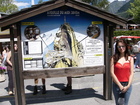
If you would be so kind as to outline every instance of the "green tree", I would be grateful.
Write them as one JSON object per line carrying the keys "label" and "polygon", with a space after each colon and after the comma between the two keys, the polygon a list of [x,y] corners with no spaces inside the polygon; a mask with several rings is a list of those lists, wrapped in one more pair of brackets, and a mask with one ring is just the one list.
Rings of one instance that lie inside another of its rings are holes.
{"label": "green tree", "polygon": [[0,12],[8,13],[9,14],[13,12],[18,11],[18,7],[14,4],[13,3],[14,0],[0,0]]}
{"label": "green tree", "polygon": [[140,0],[134,0],[134,2],[129,4],[131,4],[131,6],[128,10],[127,12],[128,12],[133,19],[134,22],[136,23],[140,23]]}
{"label": "green tree", "polygon": [[106,10],[109,4],[108,0],[83,0],[81,1],[86,2],[94,6],[96,6],[102,9]]}
{"label": "green tree", "polygon": [[39,0],[38,3],[38,4],[43,3],[43,0]]}

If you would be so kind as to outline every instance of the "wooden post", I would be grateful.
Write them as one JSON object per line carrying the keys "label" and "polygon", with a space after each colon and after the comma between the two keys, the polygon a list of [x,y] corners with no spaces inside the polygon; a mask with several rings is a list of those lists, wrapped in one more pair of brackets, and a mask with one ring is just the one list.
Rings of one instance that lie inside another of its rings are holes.
{"label": "wooden post", "polygon": [[24,82],[23,73],[22,75],[23,70],[22,59],[22,55],[21,51],[22,53],[21,48],[21,23],[19,23],[21,22],[17,23],[17,38],[18,42],[17,40],[18,50],[18,55],[17,53],[18,59],[18,66],[19,80],[20,78],[19,83],[19,88],[22,90],[18,92],[22,93],[20,95],[22,100],[22,104],[20,105],[26,105],[26,99],[25,95]]}
{"label": "wooden post", "polygon": [[12,25],[10,28],[10,42],[11,46],[12,58],[13,71],[13,75],[14,79],[13,77],[14,82],[15,92],[15,105],[26,105],[25,98],[24,88],[23,90],[24,87],[23,82],[23,78],[20,77],[22,77],[21,72],[20,70],[19,72],[19,65],[18,52],[14,52],[14,37],[17,33],[18,35],[17,30],[20,28],[15,26],[15,25]]}
{"label": "wooden post", "polygon": [[105,99],[107,100],[111,100],[112,98],[112,79],[110,73],[110,59],[112,55],[112,50],[113,46],[112,48],[113,44],[112,42],[113,32],[114,30],[113,29],[114,27],[113,26],[109,26],[108,22],[107,24],[106,22],[105,33],[104,31],[105,35],[104,34],[105,38],[105,66],[106,64],[105,68],[105,72],[103,80],[104,78],[103,82],[104,80],[103,85],[103,91],[104,93],[103,94]]}
{"label": "wooden post", "polygon": [[109,26],[109,44],[108,53],[109,61],[108,72],[109,70],[108,75],[108,79],[109,85],[108,89],[110,90],[108,93],[108,98],[109,100],[112,99],[112,78],[110,72],[110,59],[113,53],[113,40],[112,42],[113,37],[114,25],[110,25],[112,26]]}

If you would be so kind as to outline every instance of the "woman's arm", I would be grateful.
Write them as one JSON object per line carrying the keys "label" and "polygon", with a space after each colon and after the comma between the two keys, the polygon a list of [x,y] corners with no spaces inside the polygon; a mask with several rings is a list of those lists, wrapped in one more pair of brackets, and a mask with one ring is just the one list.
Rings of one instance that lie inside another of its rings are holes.
{"label": "woman's arm", "polygon": [[11,58],[11,52],[10,50],[7,54],[7,59],[6,60],[9,65],[12,66],[12,64],[10,60]]}
{"label": "woman's arm", "polygon": [[130,74],[128,84],[125,88],[124,86],[124,92],[126,92],[132,83],[134,74],[134,61],[133,57],[129,57],[130,61],[129,59],[130,63]]}
{"label": "woman's arm", "polygon": [[110,71],[113,81],[119,86],[120,90],[123,90],[124,88],[121,84],[118,79],[114,73],[114,60],[112,56],[110,63]]}

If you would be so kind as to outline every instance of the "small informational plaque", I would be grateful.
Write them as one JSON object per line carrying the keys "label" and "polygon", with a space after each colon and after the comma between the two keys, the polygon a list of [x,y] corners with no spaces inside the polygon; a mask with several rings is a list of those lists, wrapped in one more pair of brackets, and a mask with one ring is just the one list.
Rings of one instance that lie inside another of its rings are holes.
{"label": "small informational plaque", "polygon": [[29,42],[28,41],[28,46],[29,54],[41,54],[42,52],[42,46],[41,41],[36,41],[32,42],[33,41]]}

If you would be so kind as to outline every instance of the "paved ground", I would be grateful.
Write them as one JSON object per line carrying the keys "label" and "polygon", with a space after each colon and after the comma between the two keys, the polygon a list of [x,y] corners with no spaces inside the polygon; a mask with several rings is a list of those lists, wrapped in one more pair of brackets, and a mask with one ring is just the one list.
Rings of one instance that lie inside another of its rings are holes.
{"label": "paved ground", "polygon": [[[46,83],[47,93],[44,95],[41,94],[41,92],[38,94],[34,96],[35,95],[32,95],[34,83],[33,84],[33,80],[29,79],[24,81],[25,86],[25,90],[26,100],[27,105],[115,105],[114,102],[114,98],[111,100],[104,100],[103,97],[103,75],[101,74],[97,74],[99,75],[83,77],[79,78],[73,78],[73,91],[71,94],[67,95],[66,95],[59,89],[63,88],[66,83],[66,78],[50,78],[46,79]],[[130,104],[128,105],[140,105],[140,93],[139,95],[140,89],[140,73],[138,69],[137,69],[135,73],[133,85],[133,90],[130,99]],[[7,91],[7,82],[8,80],[4,81],[6,82],[1,82],[0,85],[0,105],[15,105],[14,96],[8,96]],[[39,91],[41,88],[41,79],[39,82]],[[7,79],[7,74],[6,77]]]}

